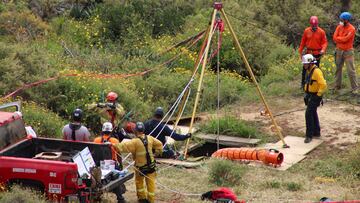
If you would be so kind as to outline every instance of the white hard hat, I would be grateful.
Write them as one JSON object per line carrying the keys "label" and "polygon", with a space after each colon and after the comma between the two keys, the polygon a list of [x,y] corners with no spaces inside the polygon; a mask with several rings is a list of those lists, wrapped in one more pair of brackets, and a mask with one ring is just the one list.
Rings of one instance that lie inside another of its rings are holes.
{"label": "white hard hat", "polygon": [[316,60],[312,54],[307,54],[303,56],[302,59],[302,64],[305,64],[316,63]]}
{"label": "white hard hat", "polygon": [[112,132],[113,131],[113,127],[112,123],[108,122],[105,122],[102,127],[102,131],[105,132]]}

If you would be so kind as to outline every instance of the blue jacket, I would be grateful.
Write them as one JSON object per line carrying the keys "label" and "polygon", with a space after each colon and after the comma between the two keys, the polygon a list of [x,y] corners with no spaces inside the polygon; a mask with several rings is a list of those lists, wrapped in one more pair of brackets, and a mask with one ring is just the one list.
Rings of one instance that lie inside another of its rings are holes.
{"label": "blue jacket", "polygon": [[[149,120],[144,123],[145,127],[145,133],[146,135],[150,135],[153,137],[154,137],[158,136],[157,139],[161,141],[163,144],[163,146],[166,142],[166,136],[172,136],[170,137],[177,141],[181,141],[186,139],[187,138],[186,135],[177,134],[175,131],[171,130],[168,126],[164,126],[164,124],[157,120],[153,119],[152,119],[150,120]],[[156,129],[156,127],[160,122],[160,124]],[[159,136],[159,134],[159,132],[161,131],[162,129],[162,131]],[[155,129],[154,131],[152,130]],[[164,127],[164,129],[162,128]]]}

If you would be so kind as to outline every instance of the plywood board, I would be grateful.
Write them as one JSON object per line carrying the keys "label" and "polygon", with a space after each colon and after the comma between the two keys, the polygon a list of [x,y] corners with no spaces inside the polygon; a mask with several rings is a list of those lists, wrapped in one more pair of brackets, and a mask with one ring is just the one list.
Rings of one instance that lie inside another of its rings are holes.
{"label": "plywood board", "polygon": [[284,154],[284,160],[281,166],[276,168],[275,169],[284,171],[291,167],[302,160],[306,158],[306,156],[305,155],[291,154]]}
{"label": "plywood board", "polygon": [[[222,135],[220,135],[219,138],[219,144],[234,147],[239,147],[249,145],[255,145],[260,142],[260,139],[242,138],[238,137],[234,137]],[[217,135],[211,134],[197,134],[196,137],[204,140],[207,142],[213,143],[217,143]]]}
{"label": "plywood board", "polygon": [[[276,143],[269,143],[264,145],[263,148],[270,149],[276,149],[283,153],[284,157],[284,161],[280,167],[274,169],[281,170],[286,170],[297,163],[306,158],[306,155],[320,145],[323,141],[324,140],[318,139],[313,139],[312,142],[306,144],[303,137],[288,136],[284,138],[286,144],[287,144],[291,147],[289,148],[283,148],[283,143],[280,141]],[[259,165],[259,163],[255,163],[257,164],[250,164],[253,165]]]}
{"label": "plywood board", "polygon": [[291,154],[287,154],[285,155],[284,156],[284,161],[281,165],[280,167],[267,166],[262,163],[263,162],[258,161],[254,162],[255,161],[250,162],[250,164],[248,165],[259,167],[268,167],[272,168],[276,170],[284,171],[286,170],[295,164],[306,158],[306,156],[304,155]]}
{"label": "plywood board", "polygon": [[304,139],[306,139],[302,137],[288,136],[284,138],[286,144],[290,146],[290,148],[284,148],[282,147],[283,145],[281,141],[278,142],[274,144],[272,143],[268,143],[263,147],[268,149],[271,148],[276,149],[280,151],[285,155],[286,154],[291,154],[306,155],[320,145],[323,141],[324,140],[319,139],[313,139],[312,142],[308,143],[304,143]]}
{"label": "plywood board", "polygon": [[202,161],[196,162],[190,162],[178,160],[172,159],[156,158],[156,162],[161,164],[165,164],[170,165],[183,167],[188,168],[195,168],[200,166],[204,163]]}

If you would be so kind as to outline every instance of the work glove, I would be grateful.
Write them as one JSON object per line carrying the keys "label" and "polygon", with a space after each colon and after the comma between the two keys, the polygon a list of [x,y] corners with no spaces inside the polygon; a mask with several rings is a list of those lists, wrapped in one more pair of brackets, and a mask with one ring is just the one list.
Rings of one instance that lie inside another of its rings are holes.
{"label": "work glove", "polygon": [[161,149],[157,149],[159,150],[154,150],[154,154],[157,156],[161,156],[163,152],[163,150]]}
{"label": "work glove", "polygon": [[192,133],[188,133],[184,136],[188,139],[192,137]]}
{"label": "work glove", "polygon": [[106,103],[106,107],[107,107],[111,109],[116,109],[116,105],[113,103]]}
{"label": "work glove", "polygon": [[102,108],[106,107],[104,106],[106,105],[102,103],[98,103],[97,106],[97,107]]}

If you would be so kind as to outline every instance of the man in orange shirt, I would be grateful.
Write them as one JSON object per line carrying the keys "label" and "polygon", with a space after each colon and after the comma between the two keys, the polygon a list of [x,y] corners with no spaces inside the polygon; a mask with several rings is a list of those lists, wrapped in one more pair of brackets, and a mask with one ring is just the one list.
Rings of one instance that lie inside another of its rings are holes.
{"label": "man in orange shirt", "polygon": [[[112,145],[120,143],[119,142],[119,140],[111,136],[113,130],[113,126],[112,123],[108,122],[105,122],[103,125],[102,129],[101,136],[98,137],[94,139],[94,143],[100,143],[98,144],[104,143],[108,143]],[[126,192],[126,188],[124,184],[123,184],[118,187],[113,189],[112,191],[117,197],[118,203],[126,203],[126,202],[122,194],[123,194]],[[116,169],[121,169],[121,163],[118,162],[121,161],[121,157],[118,158],[118,156],[114,148],[112,146],[112,158],[115,162],[116,160]]]}
{"label": "man in orange shirt", "polygon": [[335,80],[336,78],[334,89],[336,90],[341,89],[342,74],[342,70],[344,63],[346,63],[348,75],[350,80],[352,91],[356,91],[358,89],[358,85],[357,81],[355,68],[354,63],[354,55],[353,44],[356,32],[354,26],[350,24],[351,16],[350,12],[343,12],[340,16],[340,23],[337,27],[335,32],[333,36],[333,39],[336,44],[336,55],[335,59],[336,67]]}
{"label": "man in orange shirt", "polygon": [[[306,28],[304,31],[299,49],[300,57],[301,59],[304,54],[311,54],[315,57],[317,62],[315,66],[320,67],[320,59],[321,57],[325,52],[328,44],[325,31],[321,28],[318,25],[318,17],[316,16],[311,16],[310,19],[310,27]],[[306,70],[304,67],[302,73],[301,87],[303,88],[305,83],[305,78]],[[305,52],[304,48],[306,48]]]}

